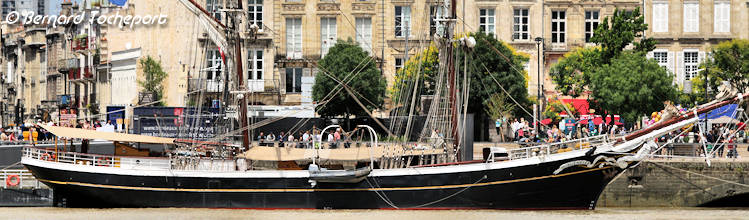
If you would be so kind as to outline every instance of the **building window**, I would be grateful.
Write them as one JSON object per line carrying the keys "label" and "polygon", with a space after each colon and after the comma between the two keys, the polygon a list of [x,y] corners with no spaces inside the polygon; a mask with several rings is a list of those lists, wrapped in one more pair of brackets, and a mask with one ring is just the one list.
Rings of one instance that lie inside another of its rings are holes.
{"label": "building window", "polygon": [[250,49],[248,52],[248,67],[247,65],[248,79],[251,80],[262,80],[263,78],[263,50],[261,49]]}
{"label": "building window", "polygon": [[653,5],[652,15],[653,23],[653,32],[662,33],[668,32],[668,28],[669,18],[668,20],[669,12],[669,4],[666,2],[654,2]]}
{"label": "building window", "polygon": [[221,11],[220,11],[222,7],[222,0],[206,0],[206,10],[215,18],[220,21],[221,21]]}
{"label": "building window", "polygon": [[727,1],[723,2],[715,2],[714,9],[714,32],[719,33],[726,33],[730,32],[730,2]]}
{"label": "building window", "polygon": [[585,14],[585,42],[588,44],[599,24],[599,11],[586,11]]}
{"label": "building window", "polygon": [[371,18],[356,18],[355,22],[356,28],[356,39],[359,45],[366,51],[371,54],[372,52],[372,22]]}
{"label": "building window", "polygon": [[326,17],[321,19],[321,57],[323,57],[327,54],[329,49],[335,45],[336,41],[336,17]]}
{"label": "building window", "polygon": [[398,37],[403,37],[407,34],[409,34],[410,36],[411,22],[411,11],[410,6],[395,6],[395,36]]}
{"label": "building window", "polygon": [[684,62],[685,78],[686,80],[690,80],[695,77],[697,76],[698,64],[699,56],[698,52],[694,51],[692,52],[684,52]]}
{"label": "building window", "polygon": [[430,36],[434,36],[437,32],[442,33],[443,31],[441,25],[437,20],[443,18],[441,17],[445,14],[444,12],[444,8],[440,6],[435,5],[431,5],[433,6],[430,6],[430,21],[429,19],[430,25]]}
{"label": "building window", "polygon": [[493,34],[495,33],[495,10],[493,9],[480,9],[479,26],[479,30],[488,34],[490,33]]}
{"label": "building window", "polygon": [[10,14],[12,11],[16,11],[16,6],[15,1],[2,1],[2,18],[0,18],[0,19],[5,20],[5,19],[9,13]]}
{"label": "building window", "polygon": [[552,43],[565,43],[566,21],[566,12],[564,11],[552,11],[551,22],[551,31]]}
{"label": "building window", "polygon": [[514,9],[514,14],[513,37],[514,40],[529,40],[529,9],[525,8],[520,8],[518,9]]}
{"label": "building window", "polygon": [[653,52],[653,59],[662,67],[663,67],[668,70],[668,52],[664,51],[657,51]]}
{"label": "building window", "polygon": [[402,67],[403,69],[404,63],[404,58],[395,58],[395,72],[398,73],[398,72]]}
{"label": "building window", "polygon": [[286,92],[289,93],[300,93],[301,91],[302,78],[303,70],[302,68],[286,68]]}
{"label": "building window", "polygon": [[684,3],[684,24],[683,31],[686,32],[699,32],[699,3],[697,2],[687,2],[689,3]]}
{"label": "building window", "polygon": [[211,80],[215,80],[217,81],[222,79],[220,77],[223,70],[221,55],[218,49],[211,49],[213,50],[208,50],[206,56],[207,64],[206,79]]}
{"label": "building window", "polygon": [[263,0],[248,0],[248,19],[251,25],[253,23],[257,25],[259,29],[263,29]]}
{"label": "building window", "polygon": [[287,59],[302,59],[302,22],[301,18],[286,18],[286,35]]}
{"label": "building window", "polygon": [[45,15],[45,2],[44,0],[40,0],[39,2],[38,0],[37,7],[37,15]]}

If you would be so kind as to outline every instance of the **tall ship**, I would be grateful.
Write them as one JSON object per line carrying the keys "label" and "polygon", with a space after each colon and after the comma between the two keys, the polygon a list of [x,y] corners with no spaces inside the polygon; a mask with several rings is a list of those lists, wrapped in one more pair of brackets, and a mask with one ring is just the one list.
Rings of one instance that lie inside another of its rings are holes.
{"label": "tall ship", "polygon": [[[601,192],[610,181],[625,170],[635,165],[659,146],[652,141],[658,137],[696,122],[699,115],[728,104],[742,101],[747,95],[729,95],[686,112],[671,111],[659,123],[624,136],[612,137],[605,135],[509,150],[496,147],[485,148],[482,160],[473,160],[465,148],[466,130],[465,120],[468,91],[464,79],[462,90],[456,74],[454,50],[456,46],[471,47],[473,39],[454,40],[455,0],[444,2],[445,18],[438,21],[445,25],[444,36],[439,39],[441,64],[435,90],[423,130],[417,142],[393,141],[383,142],[373,127],[362,125],[349,132],[362,138],[356,142],[323,142],[322,136],[338,132],[339,126],[332,125],[313,132],[311,141],[302,143],[252,143],[249,132],[268,121],[249,123],[245,80],[236,80],[235,102],[239,127],[210,140],[197,140],[105,132],[53,126],[41,126],[58,138],[54,147],[23,147],[21,163],[39,180],[54,190],[54,205],[68,207],[195,207],[240,208],[379,209],[593,209]],[[239,25],[230,18],[227,26],[207,15],[207,11],[191,0],[179,0],[200,18],[211,40],[230,58],[241,61],[239,33],[231,28]],[[90,154],[88,148],[107,146],[113,149],[112,153]],[[243,79],[241,62],[234,62],[237,79]],[[338,90],[354,95],[343,81]],[[413,127],[410,116],[405,126],[407,135]],[[414,101],[410,102],[409,117],[413,112]],[[367,112],[389,134],[389,130]],[[98,140],[94,145],[86,140]]]}
{"label": "tall ship", "polygon": [[[461,208],[466,209],[484,208],[499,209],[593,209],[602,190],[615,176],[635,165],[657,147],[653,139],[696,122],[700,114],[730,103],[734,103],[747,97],[744,95],[711,103],[639,131],[614,139],[603,136],[505,151],[493,149],[484,161],[454,161],[451,157],[452,153],[439,149],[401,150],[381,145],[374,138],[367,147],[330,149],[326,148],[286,148],[257,146],[233,156],[217,159],[216,155],[228,153],[229,146],[217,143],[198,143],[194,141],[46,126],[49,131],[60,137],[109,140],[116,146],[115,151],[133,150],[135,145],[154,145],[166,147],[168,153],[162,157],[143,157],[88,154],[62,151],[64,144],[55,149],[23,148],[22,163],[41,181],[54,189],[54,204],[72,207],[183,207],[352,209],[356,208],[377,209]],[[344,161],[354,161],[356,165],[350,169],[341,168]],[[563,148],[572,148],[569,152],[556,153]],[[200,150],[186,150],[191,146],[199,146]],[[363,130],[372,130],[364,125]]]}

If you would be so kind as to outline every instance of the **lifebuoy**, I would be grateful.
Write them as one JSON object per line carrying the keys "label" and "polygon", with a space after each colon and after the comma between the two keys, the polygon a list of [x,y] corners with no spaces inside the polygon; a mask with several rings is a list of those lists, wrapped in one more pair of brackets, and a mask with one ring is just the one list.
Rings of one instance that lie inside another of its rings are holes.
{"label": "lifebuoy", "polygon": [[44,153],[41,158],[43,160],[50,161],[54,161],[54,157],[55,159],[54,155],[51,155],[47,153]]}
{"label": "lifebuoy", "polygon": [[97,166],[109,166],[110,162],[108,157],[100,157],[97,162]]}
{"label": "lifebuoy", "polygon": [[18,186],[16,185],[20,184],[20,177],[17,175],[8,175],[6,178],[6,185],[9,186]]}

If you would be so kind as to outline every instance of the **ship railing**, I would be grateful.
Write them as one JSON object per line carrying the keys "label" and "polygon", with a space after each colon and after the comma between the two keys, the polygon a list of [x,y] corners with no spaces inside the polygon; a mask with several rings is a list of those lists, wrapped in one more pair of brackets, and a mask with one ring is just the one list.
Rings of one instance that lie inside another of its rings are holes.
{"label": "ship railing", "polygon": [[39,188],[44,186],[33,176],[31,172],[25,169],[5,169],[0,171],[0,180],[3,188]]}
{"label": "ship railing", "polygon": [[[442,149],[447,142],[442,138],[430,138],[435,140],[430,140],[427,142],[380,142],[376,145],[379,147],[397,145],[405,147],[409,149],[412,148],[419,148]],[[373,144],[368,141],[345,141],[341,140],[332,142],[328,141],[323,141],[321,142],[315,141],[314,145],[316,148],[325,149],[354,148],[368,148]],[[256,140],[253,142],[254,146],[271,147],[294,148],[311,148],[314,144],[310,141],[282,141],[284,142],[276,141],[258,141]]]}
{"label": "ship railing", "polygon": [[[326,149],[347,148],[351,148],[370,147],[372,144],[368,141],[345,141],[344,140],[332,142],[326,141],[320,142],[316,141],[314,144],[317,148]],[[311,141],[255,141],[256,146],[272,147],[295,148],[309,148],[313,146],[313,142]],[[382,143],[378,145],[386,145]]]}
{"label": "ship railing", "polygon": [[53,149],[44,149],[29,147],[25,147],[23,150],[23,157],[27,158],[52,162],[90,166],[112,167],[132,169],[153,170],[157,170],[170,169],[171,163],[169,159],[162,159],[135,157],[125,157],[106,155],[89,154],[73,152],[57,152]]}
{"label": "ship railing", "polygon": [[607,144],[611,141],[608,135],[600,135],[572,140],[539,145],[535,146],[526,147],[510,150],[508,154],[510,160],[521,159],[535,157],[542,157],[558,153],[569,152],[567,151],[578,150],[595,147]]}

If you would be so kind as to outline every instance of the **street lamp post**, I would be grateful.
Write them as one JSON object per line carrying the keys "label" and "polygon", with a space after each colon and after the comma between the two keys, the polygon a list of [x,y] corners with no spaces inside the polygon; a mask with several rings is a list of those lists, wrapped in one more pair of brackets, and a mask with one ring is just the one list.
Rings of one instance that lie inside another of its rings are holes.
{"label": "street lamp post", "polygon": [[[705,94],[705,103],[709,102],[708,87],[709,80],[708,76],[709,72],[709,65],[704,66],[706,67],[704,72],[705,78],[704,84]],[[704,129],[703,134],[707,134],[708,130],[709,132],[708,123],[708,119],[707,115],[708,115],[706,112],[704,119]]]}
{"label": "street lamp post", "polygon": [[542,99],[541,92],[541,86],[543,82],[541,78],[541,49],[543,41],[543,37],[537,37],[536,36],[535,41],[537,45],[537,63],[538,61],[537,70],[537,88],[538,86],[537,97],[538,102],[537,105],[537,113],[538,117],[534,118],[535,123],[534,124],[534,131],[535,129],[537,135],[540,134],[538,128],[538,123],[541,123],[537,120],[540,118],[542,109],[541,104]]}

